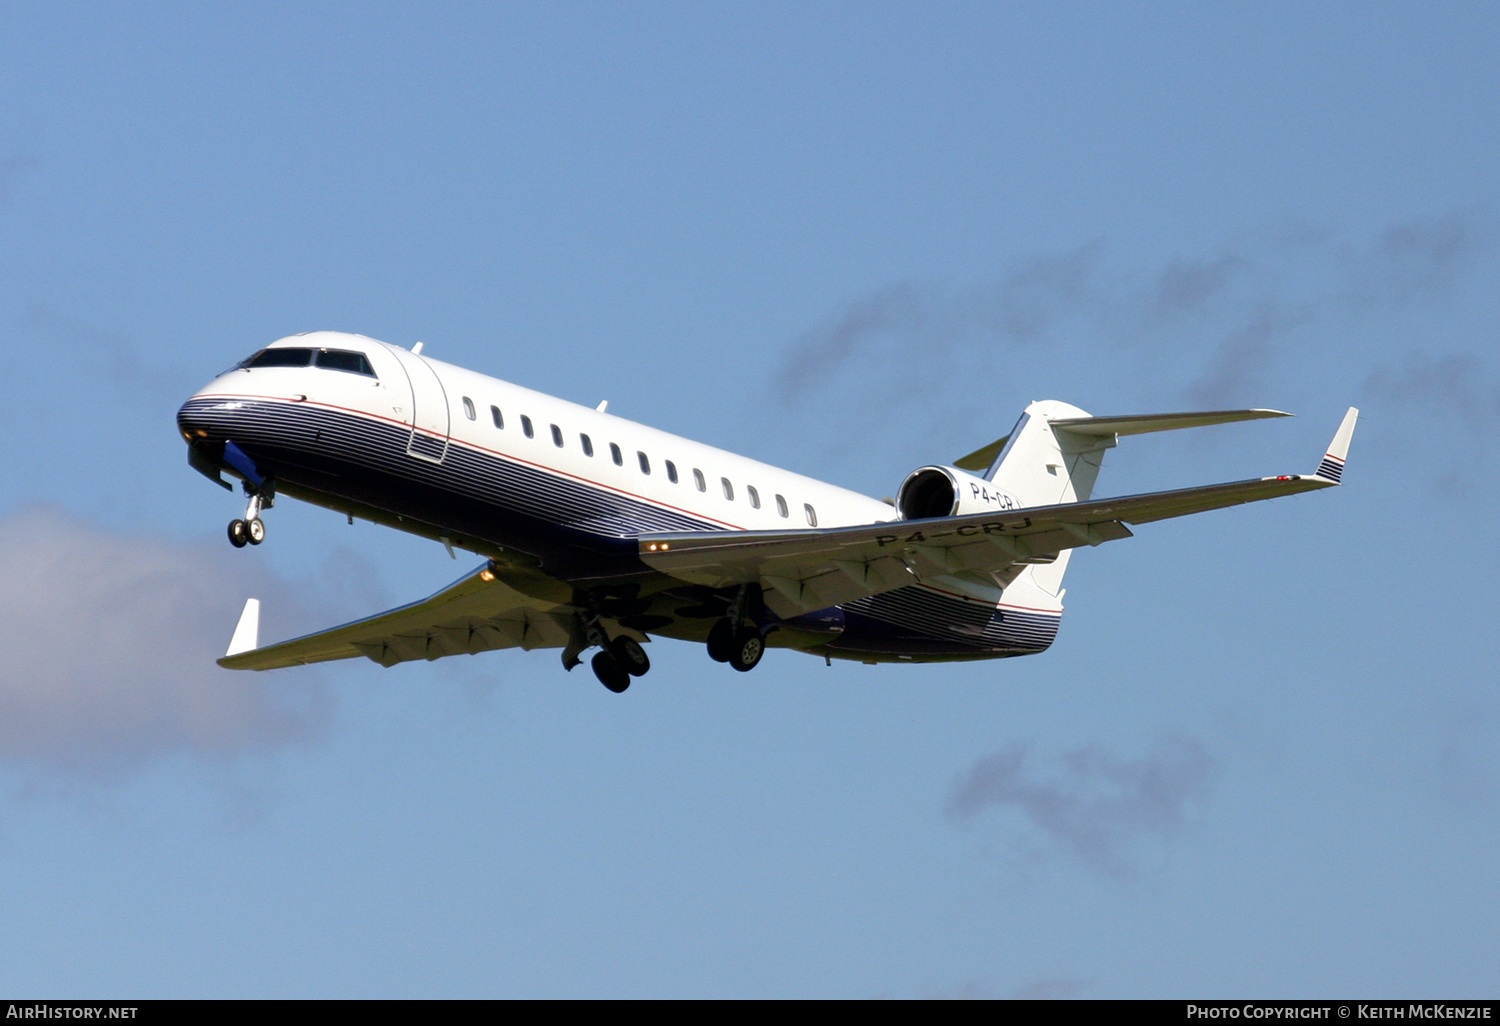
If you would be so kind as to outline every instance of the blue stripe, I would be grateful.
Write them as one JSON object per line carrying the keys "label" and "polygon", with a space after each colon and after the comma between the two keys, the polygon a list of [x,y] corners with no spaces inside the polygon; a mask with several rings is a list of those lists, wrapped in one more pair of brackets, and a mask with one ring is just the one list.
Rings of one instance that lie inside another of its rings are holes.
{"label": "blue stripe", "polygon": [[1325,457],[1316,472],[1317,476],[1336,482],[1340,481],[1344,464],[1332,457]]}
{"label": "blue stripe", "polygon": [[1060,627],[1061,613],[1024,610],[958,598],[920,586],[911,586],[845,604],[845,609],[929,638],[994,652],[1029,653],[1040,652],[1051,645]]}

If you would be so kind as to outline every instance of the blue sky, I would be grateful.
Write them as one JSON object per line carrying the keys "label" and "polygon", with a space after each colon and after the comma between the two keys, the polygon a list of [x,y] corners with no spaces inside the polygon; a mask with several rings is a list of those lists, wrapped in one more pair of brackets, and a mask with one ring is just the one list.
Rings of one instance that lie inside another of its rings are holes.
{"label": "blue sky", "polygon": [[[1500,796],[1492,441],[1500,427],[1497,11],[1489,4],[206,5],[32,4],[0,7],[0,422],[10,434],[0,465],[0,991],[48,996],[1475,996],[1497,992]],[[956,457],[1004,433],[1028,400],[1058,397],[1101,415],[1243,405],[1291,409],[1299,419],[1126,440],[1105,462],[1102,495],[1313,468],[1346,405],[1364,410],[1343,489],[1155,525],[1074,559],[1059,641],[1041,657],[958,666],[836,666],[774,650],[753,674],[736,675],[684,643],[653,644],[653,673],[621,698],[545,653],[509,652],[385,670],[367,663],[247,676],[214,668],[245,595],[265,600],[267,636],[333,623],[426,593],[467,569],[436,545],[283,501],[264,547],[233,552],[222,537],[233,501],[189,469],[172,420],[178,403],[222,368],[279,336],[319,328],[361,332],[432,355],[867,492],[889,496],[913,467]]]}

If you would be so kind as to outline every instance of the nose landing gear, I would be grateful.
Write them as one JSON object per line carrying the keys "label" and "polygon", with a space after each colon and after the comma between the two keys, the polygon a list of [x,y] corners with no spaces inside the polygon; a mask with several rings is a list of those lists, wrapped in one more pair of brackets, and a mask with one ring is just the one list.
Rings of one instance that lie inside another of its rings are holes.
{"label": "nose landing gear", "polygon": [[254,487],[247,480],[245,487],[248,501],[244,519],[235,519],[229,523],[227,531],[230,543],[237,548],[243,548],[246,544],[259,545],[264,540],[266,533],[265,525],[260,515],[262,510],[270,508],[274,505],[274,489],[270,481],[266,480],[258,487]]}

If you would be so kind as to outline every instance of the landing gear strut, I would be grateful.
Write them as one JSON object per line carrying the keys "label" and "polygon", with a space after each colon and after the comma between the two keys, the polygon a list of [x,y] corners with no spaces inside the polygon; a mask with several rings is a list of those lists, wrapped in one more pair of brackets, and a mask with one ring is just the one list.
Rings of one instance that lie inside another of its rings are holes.
{"label": "landing gear strut", "polygon": [[235,548],[243,548],[246,544],[259,545],[264,540],[266,533],[265,525],[260,515],[262,510],[274,506],[274,488],[268,479],[258,487],[254,487],[247,481],[244,485],[248,500],[244,519],[234,519],[228,525],[228,539]]}

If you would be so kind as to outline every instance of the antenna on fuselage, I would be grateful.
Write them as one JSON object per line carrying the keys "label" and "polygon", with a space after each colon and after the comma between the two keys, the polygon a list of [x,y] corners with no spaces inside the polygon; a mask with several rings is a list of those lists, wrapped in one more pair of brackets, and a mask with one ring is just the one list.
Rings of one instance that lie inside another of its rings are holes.
{"label": "antenna on fuselage", "polygon": [[608,400],[602,400],[596,407],[596,412],[600,412],[602,413],[607,411]]}
{"label": "antenna on fuselage", "polygon": [[411,348],[410,352],[416,355],[420,354],[424,346],[424,342],[418,340]]}

